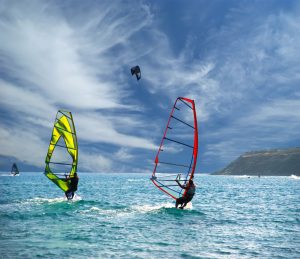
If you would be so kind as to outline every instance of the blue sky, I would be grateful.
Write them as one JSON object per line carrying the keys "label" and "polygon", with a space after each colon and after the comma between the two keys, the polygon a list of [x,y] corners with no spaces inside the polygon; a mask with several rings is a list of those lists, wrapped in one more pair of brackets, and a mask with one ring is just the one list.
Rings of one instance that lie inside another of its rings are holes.
{"label": "blue sky", "polygon": [[[17,162],[21,170],[43,170],[54,119],[58,109],[67,109],[73,113],[79,144],[79,171],[108,172],[152,172],[153,163],[171,107],[178,96],[184,96],[195,100],[198,114],[199,142],[198,172],[212,172],[222,168],[245,151],[300,146],[300,51],[300,1],[99,1],[1,1],[0,7],[0,171],[8,171],[13,162]],[[130,73],[130,67],[139,64],[142,71],[142,78],[138,83]]]}

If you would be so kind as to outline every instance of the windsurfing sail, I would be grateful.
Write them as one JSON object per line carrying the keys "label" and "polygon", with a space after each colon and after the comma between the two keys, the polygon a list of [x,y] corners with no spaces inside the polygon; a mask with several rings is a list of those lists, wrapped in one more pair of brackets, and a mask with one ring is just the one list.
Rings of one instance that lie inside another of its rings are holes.
{"label": "windsurfing sail", "polygon": [[131,72],[132,76],[135,75],[138,81],[139,80],[141,79],[141,71],[139,66],[136,66],[131,68]]}
{"label": "windsurfing sail", "polygon": [[193,179],[195,170],[196,169],[198,149],[198,130],[195,104],[194,100],[182,97],[178,97],[175,102],[171,111],[158,152],[155,158],[155,164],[151,179],[152,182],[162,191],[174,199],[184,196],[186,191],[179,187],[176,181],[177,180],[183,185],[187,183],[189,179]]}
{"label": "windsurfing sail", "polygon": [[44,174],[54,183],[61,189],[65,192],[69,190],[71,181],[70,178],[74,177],[74,174],[77,173],[78,155],[78,146],[74,122],[71,112],[63,110],[58,110],[55,120],[51,138],[47,154],[45,161],[46,165]]}
{"label": "windsurfing sail", "polygon": [[16,163],[13,163],[11,171],[11,173],[14,177],[15,176],[20,174],[17,166]]}

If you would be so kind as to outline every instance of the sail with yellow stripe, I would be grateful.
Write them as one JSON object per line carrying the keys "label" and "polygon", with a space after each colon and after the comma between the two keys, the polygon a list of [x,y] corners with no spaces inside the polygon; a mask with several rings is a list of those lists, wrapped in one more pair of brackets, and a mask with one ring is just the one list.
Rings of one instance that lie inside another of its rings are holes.
{"label": "sail with yellow stripe", "polygon": [[45,161],[46,165],[44,174],[63,191],[66,192],[70,189],[71,179],[77,174],[78,154],[78,146],[74,122],[71,112],[63,110],[59,110],[57,113],[54,124],[51,138],[47,154]]}

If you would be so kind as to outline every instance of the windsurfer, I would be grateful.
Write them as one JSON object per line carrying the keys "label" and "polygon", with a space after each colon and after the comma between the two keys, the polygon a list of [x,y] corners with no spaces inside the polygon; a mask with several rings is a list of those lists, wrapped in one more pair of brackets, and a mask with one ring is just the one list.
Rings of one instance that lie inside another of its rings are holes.
{"label": "windsurfer", "polygon": [[65,193],[66,196],[68,200],[73,199],[74,195],[77,190],[78,182],[79,182],[79,178],[77,174],[78,173],[74,173],[74,175],[72,177],[66,176],[66,179],[69,180],[69,188]]}
{"label": "windsurfer", "polygon": [[180,209],[183,209],[187,204],[189,202],[192,200],[196,190],[196,187],[192,179],[190,179],[188,183],[186,185],[182,185],[179,181],[177,178],[176,181],[177,183],[181,188],[186,190],[184,195],[176,200],[176,205],[175,203],[176,209],[180,203],[181,206]]}

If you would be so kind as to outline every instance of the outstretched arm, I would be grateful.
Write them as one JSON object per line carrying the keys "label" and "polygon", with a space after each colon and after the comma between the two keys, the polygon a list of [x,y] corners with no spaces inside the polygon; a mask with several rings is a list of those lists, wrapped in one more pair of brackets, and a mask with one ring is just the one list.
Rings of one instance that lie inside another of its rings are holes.
{"label": "outstretched arm", "polygon": [[186,187],[179,182],[180,181],[176,179],[175,181],[176,181],[179,186],[183,189],[186,189]]}

